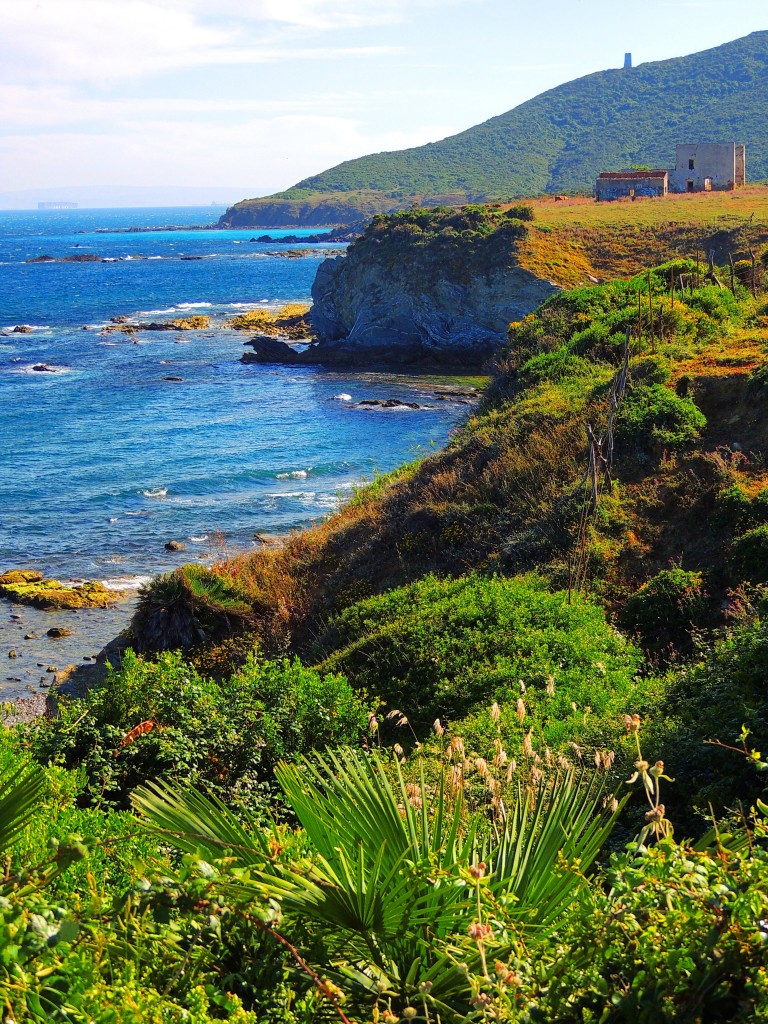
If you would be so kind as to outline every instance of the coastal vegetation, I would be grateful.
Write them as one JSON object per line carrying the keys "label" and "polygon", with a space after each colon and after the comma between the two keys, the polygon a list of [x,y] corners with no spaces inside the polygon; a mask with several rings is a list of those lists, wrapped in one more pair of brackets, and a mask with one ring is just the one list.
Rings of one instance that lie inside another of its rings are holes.
{"label": "coastal vegetation", "polygon": [[599,171],[636,166],[670,167],[676,142],[712,140],[712,106],[717,106],[717,137],[746,143],[751,181],[768,178],[768,160],[763,121],[768,72],[768,32],[756,33],[699,53],[627,69],[603,70],[552,89],[494,118],[441,141],[405,150],[374,154],[351,160],[305,179],[284,192],[264,198],[243,200],[224,214],[220,222],[227,226],[360,223],[376,213],[406,208],[414,202],[459,203],[490,199],[592,190]]}
{"label": "coastal vegetation", "polygon": [[[765,465],[768,298],[762,274],[765,246],[756,223],[750,235],[724,232],[716,265],[707,259],[710,224],[640,267],[644,251],[619,253],[612,281],[594,284],[596,243],[577,235],[585,276],[510,326],[490,386],[446,448],[363,485],[329,519],[258,550],[165,573],[142,591],[129,652],[85,695],[59,699],[59,714],[0,732],[0,993],[5,1021],[188,1024],[466,1022],[745,1022],[768,1020],[768,804],[765,800],[768,542],[768,472]],[[520,207],[409,212],[375,222],[356,246],[385,261],[406,254],[484,269],[512,251],[520,261],[543,257],[530,240],[555,236],[556,226]]]}

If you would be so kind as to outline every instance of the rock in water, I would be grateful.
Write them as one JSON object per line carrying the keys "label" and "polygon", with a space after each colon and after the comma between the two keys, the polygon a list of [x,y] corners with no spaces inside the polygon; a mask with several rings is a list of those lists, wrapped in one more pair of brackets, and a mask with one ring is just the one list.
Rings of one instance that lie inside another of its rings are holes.
{"label": "rock in water", "polygon": [[166,542],[165,547],[166,551],[186,551],[186,545],[179,541],[173,539]]}
{"label": "rock in water", "polygon": [[46,635],[51,638],[58,639],[72,635],[72,631],[63,627],[50,627],[47,632]]}

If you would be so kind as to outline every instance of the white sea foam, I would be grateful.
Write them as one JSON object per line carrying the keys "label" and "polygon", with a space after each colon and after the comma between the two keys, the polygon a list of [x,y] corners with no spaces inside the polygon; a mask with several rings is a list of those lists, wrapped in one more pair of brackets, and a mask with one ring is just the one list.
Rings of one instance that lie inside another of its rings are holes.
{"label": "white sea foam", "polygon": [[164,487],[161,486],[153,488],[140,491],[142,495],[148,498],[159,499],[165,498],[168,493],[168,489]]}
{"label": "white sea foam", "polygon": [[306,479],[310,471],[311,473],[311,467],[307,470],[294,470],[289,472],[276,474],[276,479],[282,480],[291,479]]}
{"label": "white sea foam", "polygon": [[347,402],[352,400],[352,396],[347,393],[341,393],[336,395],[332,396],[333,401]]}
{"label": "white sea foam", "polygon": [[126,516],[135,517],[150,517],[153,513],[147,510],[143,510],[139,511],[126,511],[125,514]]}
{"label": "white sea foam", "polygon": [[115,523],[119,521],[119,517],[110,517],[109,519],[109,523]]}
{"label": "white sea foam", "polygon": [[208,535],[206,534],[201,536],[189,536],[188,540],[193,543],[202,543],[208,540]]}
{"label": "white sea foam", "polygon": [[150,582],[153,578],[149,575],[137,575],[135,576],[121,576],[108,578],[101,581],[103,585],[106,589],[114,591],[129,590],[137,590],[142,586]]}
{"label": "white sea foam", "polygon": [[313,491],[291,491],[289,492],[272,492],[265,495],[269,498],[276,500],[315,500],[317,492]]}
{"label": "white sea foam", "polygon": [[207,302],[203,301],[204,302],[181,303],[176,307],[180,310],[184,309],[199,308],[205,308],[210,307],[213,305],[211,302]]}

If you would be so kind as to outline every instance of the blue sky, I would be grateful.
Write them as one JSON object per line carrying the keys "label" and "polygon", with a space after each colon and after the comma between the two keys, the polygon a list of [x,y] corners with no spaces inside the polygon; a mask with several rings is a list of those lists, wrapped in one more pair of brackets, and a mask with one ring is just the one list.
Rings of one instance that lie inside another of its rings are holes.
{"label": "blue sky", "polygon": [[80,185],[206,185],[253,196],[275,191],[347,158],[434,141],[478,123],[564,81],[620,64],[627,49],[638,63],[692,53],[768,27],[766,0],[746,0],[730,6],[714,0],[646,0],[641,9],[597,0],[266,0],[0,0],[0,36],[4,44],[0,69],[0,191]]}

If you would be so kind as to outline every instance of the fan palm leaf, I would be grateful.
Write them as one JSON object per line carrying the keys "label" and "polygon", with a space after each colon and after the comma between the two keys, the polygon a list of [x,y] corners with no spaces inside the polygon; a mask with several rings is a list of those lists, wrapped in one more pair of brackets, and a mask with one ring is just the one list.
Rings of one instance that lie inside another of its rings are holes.
{"label": "fan palm leaf", "polygon": [[19,766],[8,766],[0,772],[0,857],[8,854],[15,840],[38,808],[43,794],[45,783],[44,773],[38,766],[25,764]]}

